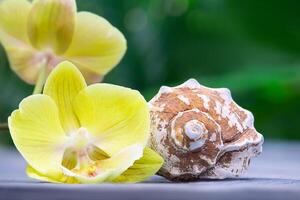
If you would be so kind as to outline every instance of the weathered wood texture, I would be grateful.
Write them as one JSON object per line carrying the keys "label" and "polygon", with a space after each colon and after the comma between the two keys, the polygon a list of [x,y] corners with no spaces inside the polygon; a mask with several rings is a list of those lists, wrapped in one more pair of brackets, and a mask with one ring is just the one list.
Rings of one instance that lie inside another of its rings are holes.
{"label": "weathered wood texture", "polygon": [[249,171],[240,178],[224,180],[204,180],[199,182],[185,183],[171,183],[160,177],[155,176],[143,183],[135,184],[108,184],[86,185],[66,185],[43,183],[27,178],[24,171],[26,164],[19,154],[16,151],[7,149],[0,149],[0,199],[7,200],[11,199],[16,200],[34,200],[47,199],[51,200],[70,199],[75,200],[79,199],[84,200],[95,199],[99,200],[103,199],[106,200],[115,199],[130,200],[139,199],[143,200],[166,199],[190,200],[201,199],[268,199],[273,200],[278,199],[293,200],[300,199],[300,143],[292,142],[269,142],[264,145],[264,153],[259,157],[254,159],[250,167]]}

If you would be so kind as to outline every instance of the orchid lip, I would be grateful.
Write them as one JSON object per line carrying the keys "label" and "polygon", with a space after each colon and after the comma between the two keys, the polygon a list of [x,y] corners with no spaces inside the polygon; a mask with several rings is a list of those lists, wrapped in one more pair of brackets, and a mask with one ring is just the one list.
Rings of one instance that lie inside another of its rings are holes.
{"label": "orchid lip", "polygon": [[71,133],[69,137],[68,145],[67,146],[74,148],[79,150],[87,147],[91,142],[90,142],[91,140],[89,131],[86,128],[82,127],[76,131]]}
{"label": "orchid lip", "polygon": [[[81,127],[75,131],[70,133],[68,137],[69,139],[65,147],[65,154],[68,150],[72,152],[70,155],[66,154],[66,157],[64,154],[63,160],[61,167],[63,173],[69,176],[82,176],[87,178],[96,177],[99,173],[99,167],[97,164],[97,160],[107,159],[108,157],[104,151],[102,156],[99,156],[100,149],[91,142],[92,141],[90,132],[85,127]],[[65,166],[63,163],[69,163],[74,161],[74,164],[70,166]],[[94,156],[98,153],[98,157]],[[75,160],[73,159],[75,155]]]}
{"label": "orchid lip", "polygon": [[36,53],[33,60],[32,59],[32,64],[37,63],[44,63],[40,66],[44,66],[47,67],[50,72],[58,63],[62,61],[62,59],[54,54],[51,50],[46,50],[48,51],[40,52],[36,52]]}

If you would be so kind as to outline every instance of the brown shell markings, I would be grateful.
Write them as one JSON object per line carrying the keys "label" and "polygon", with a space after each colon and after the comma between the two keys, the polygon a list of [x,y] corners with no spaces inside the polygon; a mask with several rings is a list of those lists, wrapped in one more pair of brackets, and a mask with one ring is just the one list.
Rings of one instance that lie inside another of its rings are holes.
{"label": "brown shell markings", "polygon": [[195,79],[191,79],[181,85],[176,87],[169,87],[163,86],[158,93],[149,103],[151,119],[151,133],[150,146],[156,151],[165,159],[165,163],[159,174],[171,180],[186,181],[197,180],[203,178],[215,178],[220,179],[237,176],[243,173],[248,167],[251,157],[258,155],[262,150],[263,136],[254,129],[254,119],[252,113],[242,108],[235,103],[232,98],[229,90],[225,88],[215,89],[200,85]]}

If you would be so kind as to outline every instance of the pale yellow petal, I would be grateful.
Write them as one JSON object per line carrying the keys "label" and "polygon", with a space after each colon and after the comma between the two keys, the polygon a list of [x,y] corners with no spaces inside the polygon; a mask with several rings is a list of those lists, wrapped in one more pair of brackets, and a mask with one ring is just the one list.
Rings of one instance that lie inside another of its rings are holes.
{"label": "pale yellow petal", "polygon": [[49,76],[46,82],[44,90],[44,94],[48,95],[54,100],[58,107],[59,111],[59,116],[62,126],[67,134],[77,130],[80,126],[77,119],[72,107],[72,103],[77,94],[87,86],[84,79],[80,72],[72,63],[66,61],[59,64],[52,72]]}
{"label": "pale yellow petal", "polygon": [[33,84],[35,83],[40,69],[43,64],[44,66],[45,60],[39,56],[35,49],[31,47],[28,37],[27,32],[27,26],[28,16],[31,8],[31,4],[26,0],[4,0],[0,2],[0,41],[6,51],[9,60],[10,66],[15,73],[21,78],[28,83]]}
{"label": "pale yellow petal", "polygon": [[80,182],[76,179],[72,177],[69,177],[65,175],[61,172],[51,173],[43,174],[34,169],[33,167],[29,166],[28,166],[26,170],[27,175],[31,178],[47,182],[56,183],[64,183],[73,184],[78,183]]}
{"label": "pale yellow petal", "polygon": [[156,173],[161,167],[163,163],[163,158],[160,156],[155,152],[149,148],[146,147],[144,150],[143,157],[136,161],[135,161],[133,165],[123,173],[115,179],[114,178],[113,182],[118,183],[133,183],[140,182],[145,180]]}
{"label": "pale yellow petal", "polygon": [[9,118],[9,127],[12,138],[15,145],[27,162],[31,166],[41,173],[45,174],[49,173],[53,173],[60,170],[61,163],[63,155],[64,145],[66,137],[60,124],[57,107],[52,99],[45,95],[33,95],[24,99],[19,105],[19,109],[13,112]]}
{"label": "pale yellow petal", "polygon": [[111,181],[118,177],[130,167],[133,165],[136,160],[140,159],[143,155],[143,151],[144,147],[140,144],[136,144],[123,149],[112,157],[108,159],[104,160],[100,160],[97,164],[102,169],[113,169],[113,173],[111,175],[106,181]]}
{"label": "pale yellow petal", "polygon": [[1,1],[0,2],[0,41],[9,39],[12,40],[18,40],[21,42],[27,43],[28,41],[27,30],[27,21],[29,13],[31,8],[31,4],[26,0],[3,0]]}
{"label": "pale yellow petal", "polygon": [[[85,166],[81,169],[74,170],[70,170],[64,167],[64,173],[71,177],[75,178],[81,183],[91,183],[110,182],[113,180],[125,171],[131,166],[132,166],[135,161],[142,157],[143,153],[143,146],[139,144],[135,144],[137,145],[132,145],[125,148],[118,152],[112,157],[107,159],[96,161],[88,166]],[[93,176],[89,175],[92,171]]]}
{"label": "pale yellow petal", "polygon": [[65,52],[69,45],[72,39],[75,27],[76,19],[76,4],[75,0],[36,0],[33,2],[33,6],[29,15],[28,28],[28,34],[31,42],[36,48],[50,51],[52,50],[58,54]]}
{"label": "pale yellow petal", "polygon": [[79,67],[82,71],[86,70],[86,73],[92,73],[100,75],[104,75],[110,71],[113,67],[119,63],[124,54],[126,50],[126,41],[124,37],[120,31],[119,31],[103,18],[88,12],[80,12],[77,16],[77,23],[73,39],[68,49],[64,55],[66,59],[70,60]]}
{"label": "pale yellow petal", "polygon": [[103,182],[109,177],[113,174],[113,170],[112,169],[102,170],[97,176],[93,177],[91,177],[87,176],[72,172],[72,171],[66,168],[63,168],[64,174],[66,174],[70,177],[76,180],[80,183],[89,184],[94,184]]}
{"label": "pale yellow petal", "polygon": [[111,155],[128,146],[139,143],[139,144],[146,145],[149,134],[150,118],[147,103],[143,97],[138,91],[123,87],[109,84],[94,84],[81,91],[75,99],[74,104],[74,109],[82,127],[87,128],[93,138],[92,141],[101,149]]}
{"label": "pale yellow petal", "polygon": [[40,70],[45,66],[46,60],[42,57],[40,57],[38,52],[30,46],[17,40],[13,40],[9,41],[6,41],[2,43],[6,51],[11,69],[18,75],[21,79],[30,84],[35,84],[37,80]]}

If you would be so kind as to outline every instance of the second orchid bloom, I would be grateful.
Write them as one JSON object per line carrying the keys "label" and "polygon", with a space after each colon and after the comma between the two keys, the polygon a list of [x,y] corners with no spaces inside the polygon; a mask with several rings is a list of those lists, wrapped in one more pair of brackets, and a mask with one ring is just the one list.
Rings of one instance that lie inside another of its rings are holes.
{"label": "second orchid bloom", "polygon": [[144,180],[157,172],[162,165],[163,161],[161,157],[146,146],[149,135],[149,127],[150,121],[147,103],[139,92],[124,87],[107,84],[96,84],[87,86],[83,77],[77,68],[69,62],[63,62],[56,67],[49,76],[46,82],[43,94],[33,95],[26,98],[20,103],[19,109],[13,112],[9,119],[9,126],[12,138],[17,148],[28,163],[27,174],[31,177],[50,182],[73,183],[125,182],[136,182]]}
{"label": "second orchid bloom", "polygon": [[59,62],[66,60],[70,61],[76,65],[89,83],[98,81],[115,66],[117,65],[122,58],[126,50],[126,40],[120,31],[119,31],[103,18],[89,12],[77,12],[76,4],[75,0],[34,0],[32,3],[28,0],[4,0],[0,2],[0,42],[4,47],[7,53],[11,68],[25,81],[31,84],[36,84],[39,76],[46,77]]}

